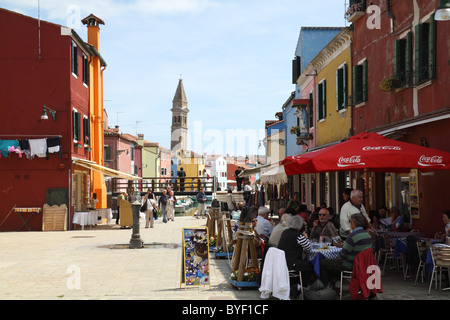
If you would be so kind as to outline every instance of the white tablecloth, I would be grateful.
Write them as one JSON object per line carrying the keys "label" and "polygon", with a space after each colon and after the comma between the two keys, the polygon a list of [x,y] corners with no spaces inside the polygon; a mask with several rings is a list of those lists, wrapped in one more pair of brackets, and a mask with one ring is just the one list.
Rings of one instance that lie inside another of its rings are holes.
{"label": "white tablecloth", "polygon": [[79,212],[75,212],[73,218],[73,224],[77,224],[82,226],[83,230],[85,225],[96,225],[98,220],[98,214],[95,209],[91,211]]}

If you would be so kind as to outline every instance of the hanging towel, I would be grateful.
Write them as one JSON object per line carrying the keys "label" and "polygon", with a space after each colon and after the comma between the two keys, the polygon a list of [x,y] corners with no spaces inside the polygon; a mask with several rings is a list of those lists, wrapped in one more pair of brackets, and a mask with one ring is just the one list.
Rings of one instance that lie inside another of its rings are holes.
{"label": "hanging towel", "polygon": [[40,157],[46,157],[47,151],[47,143],[45,138],[41,139],[29,139],[30,149],[31,153],[31,157],[37,156]]}
{"label": "hanging towel", "polygon": [[[60,157],[62,157],[62,154],[60,144],[60,137],[55,137],[57,138],[47,138],[47,149],[48,153],[55,153],[59,152],[60,153]],[[47,157],[48,159],[48,155],[47,153]]]}
{"label": "hanging towel", "polygon": [[8,157],[9,152],[12,152],[10,151],[9,150],[12,146],[14,151],[16,149],[19,147],[19,144],[17,140],[0,140],[0,151],[1,153],[4,157]]}

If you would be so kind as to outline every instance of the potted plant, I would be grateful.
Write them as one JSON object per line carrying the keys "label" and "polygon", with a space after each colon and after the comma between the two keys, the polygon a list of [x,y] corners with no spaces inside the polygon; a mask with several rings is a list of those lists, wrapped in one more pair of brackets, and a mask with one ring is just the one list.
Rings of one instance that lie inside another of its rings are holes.
{"label": "potted plant", "polygon": [[390,76],[386,78],[380,83],[380,89],[386,92],[391,92],[400,87],[400,82],[397,78],[393,76]]}
{"label": "potted plant", "polygon": [[250,268],[244,268],[243,272],[244,272],[242,281],[238,281],[238,270],[233,271],[230,276],[230,283],[235,286],[238,287],[259,287],[259,283],[258,282],[260,273],[258,268],[252,268],[248,267]]}
{"label": "potted plant", "polygon": [[299,136],[301,132],[301,130],[300,126],[294,126],[290,128],[290,133],[293,134],[297,134],[295,135]]}

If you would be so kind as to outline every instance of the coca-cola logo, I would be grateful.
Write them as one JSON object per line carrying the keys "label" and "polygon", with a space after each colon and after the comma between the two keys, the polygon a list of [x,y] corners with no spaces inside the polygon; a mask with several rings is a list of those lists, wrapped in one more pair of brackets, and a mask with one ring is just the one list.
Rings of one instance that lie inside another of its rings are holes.
{"label": "coca-cola logo", "polygon": [[419,158],[418,163],[421,166],[436,166],[436,165],[445,167],[445,164],[441,163],[443,162],[443,158],[444,157],[435,155],[433,156],[427,156],[423,155]]}
{"label": "coca-cola logo", "polygon": [[340,157],[338,160],[337,166],[340,167],[346,167],[354,165],[365,165],[365,163],[363,162],[361,162],[361,156],[357,155],[352,155],[354,156],[346,157]]}
{"label": "coca-cola logo", "polygon": [[367,146],[363,147],[364,152],[365,151],[369,151],[386,150],[400,151],[403,149],[399,146],[373,146],[375,147],[370,146]]}

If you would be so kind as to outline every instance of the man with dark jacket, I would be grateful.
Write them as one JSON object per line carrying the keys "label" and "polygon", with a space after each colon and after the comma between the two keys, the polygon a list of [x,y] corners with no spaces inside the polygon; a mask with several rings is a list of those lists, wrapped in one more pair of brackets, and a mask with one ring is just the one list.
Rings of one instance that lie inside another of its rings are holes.
{"label": "man with dark jacket", "polygon": [[163,189],[162,194],[158,201],[158,207],[161,208],[162,208],[163,216],[163,222],[166,223],[167,223],[167,216],[166,207],[167,201],[169,196],[167,194],[167,190],[165,189]]}
{"label": "man with dark jacket", "polygon": [[198,208],[196,216],[197,220],[201,215],[203,217],[201,218],[205,218],[206,205],[207,198],[204,192],[204,188],[200,188],[200,192],[196,195],[196,198],[198,202]]}

